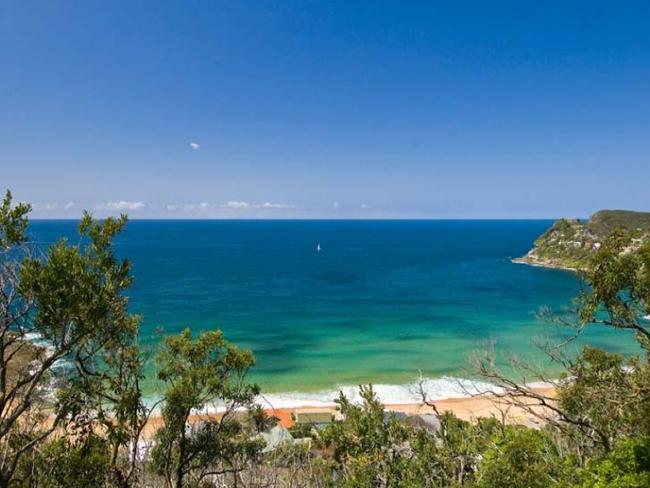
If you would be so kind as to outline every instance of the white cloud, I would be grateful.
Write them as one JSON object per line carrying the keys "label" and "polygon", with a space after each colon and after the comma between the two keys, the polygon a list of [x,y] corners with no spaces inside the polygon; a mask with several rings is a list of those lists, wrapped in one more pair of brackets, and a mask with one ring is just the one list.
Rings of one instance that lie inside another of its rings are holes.
{"label": "white cloud", "polygon": [[363,209],[368,209],[369,207],[370,206],[365,203],[363,203],[359,206]]}
{"label": "white cloud", "polygon": [[250,206],[252,205],[247,202],[243,201],[238,201],[234,200],[236,201],[229,201],[222,205],[222,207],[232,209],[244,209],[252,207]]}
{"label": "white cloud", "polygon": [[41,204],[35,203],[37,204],[32,204],[32,206],[33,210],[38,211],[51,211],[59,209],[59,204],[57,203],[45,203]]}
{"label": "white cloud", "polygon": [[48,203],[35,203],[31,205],[34,211],[47,211],[64,210],[68,210],[74,207],[74,202],[69,202],[63,205],[55,202]]}
{"label": "white cloud", "polygon": [[255,208],[266,209],[281,209],[292,208],[292,206],[287,204],[282,203],[278,203],[266,202],[265,203],[258,205],[255,206]]}
{"label": "white cloud", "polygon": [[340,207],[340,203],[338,201],[334,201],[336,202],[333,202],[332,206],[334,207],[332,208],[338,209]]}
{"label": "white cloud", "polygon": [[165,208],[169,211],[187,211],[185,212],[198,211],[212,209],[245,210],[248,209],[257,209],[272,210],[292,208],[294,206],[285,203],[267,202],[259,204],[252,203],[240,200],[233,200],[223,203],[212,203],[208,202],[177,204],[167,204]]}
{"label": "white cloud", "polygon": [[123,200],[114,202],[112,201],[100,205],[96,208],[103,210],[110,210],[114,211],[119,210],[119,211],[126,210],[138,210],[142,209],[146,206],[143,202],[139,201],[126,201]]}
{"label": "white cloud", "polygon": [[196,150],[200,148],[200,144],[199,144],[196,142],[190,142],[189,145],[192,149]]}
{"label": "white cloud", "polygon": [[200,203],[176,204],[169,204],[166,206],[167,210],[172,211],[183,211],[204,210],[215,206],[207,202],[202,202]]}

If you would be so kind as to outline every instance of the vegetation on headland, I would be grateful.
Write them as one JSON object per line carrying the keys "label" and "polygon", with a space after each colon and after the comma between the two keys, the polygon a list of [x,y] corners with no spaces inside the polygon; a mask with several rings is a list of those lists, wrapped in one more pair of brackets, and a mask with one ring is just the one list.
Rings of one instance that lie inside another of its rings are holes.
{"label": "vegetation on headland", "polygon": [[[515,357],[510,360],[521,374],[520,380],[501,374],[491,348],[478,351],[471,362],[480,377],[500,387],[496,395],[505,405],[517,405],[539,420],[538,428],[507,424],[505,416],[463,421],[448,412],[441,412],[422,394],[422,400],[438,418],[434,426],[387,414],[370,386],[361,388],[362,404],[353,404],[342,394],[336,403],[344,420],[310,432],[311,443],[286,442],[267,452],[264,435],[275,423],[254,402],[259,389],[247,381],[247,373],[254,364],[253,355],[228,343],[218,330],[194,336],[188,331],[167,338],[155,358],[162,390],[160,427],[150,439],[142,435],[153,407],[145,405],[140,388],[146,356],[138,345],[139,318],[128,313],[126,292],[131,282],[129,262],[113,255],[113,238],[125,227],[126,217],[97,221],[86,213],[79,224],[80,240],[74,244],[61,240],[41,255],[26,239],[29,205],[13,205],[8,192],[0,209],[0,487],[276,487],[620,487],[650,486],[650,325],[644,317],[650,314],[650,242],[632,246],[634,235],[616,231],[603,241],[591,258],[585,276],[589,290],[576,299],[573,313],[553,317],[577,337],[586,326],[599,326],[634,331],[641,349],[637,357],[624,357],[587,346],[578,357],[565,356],[560,344],[541,344],[550,357],[564,367],[565,373],[557,380],[554,398],[527,387],[525,382],[537,379],[551,381],[531,365]],[[200,414],[217,403],[223,408],[221,416]],[[29,339],[37,334],[48,346],[35,346]]]}
{"label": "vegetation on headland", "polygon": [[584,270],[588,269],[590,262],[606,238],[613,232],[619,230],[625,232],[630,238],[628,250],[638,249],[643,243],[650,241],[650,212],[640,212],[621,210],[603,210],[592,215],[588,221],[584,222],[577,219],[561,219],[557,221],[535,241],[534,246],[525,256],[513,260],[517,262],[547,267],[577,270]]}

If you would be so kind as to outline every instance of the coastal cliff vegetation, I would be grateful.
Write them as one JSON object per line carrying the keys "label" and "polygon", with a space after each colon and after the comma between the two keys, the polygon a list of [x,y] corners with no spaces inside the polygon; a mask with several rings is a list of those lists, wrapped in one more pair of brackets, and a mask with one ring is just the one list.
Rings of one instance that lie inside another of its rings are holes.
{"label": "coastal cliff vegetation", "polygon": [[588,270],[591,260],[602,245],[605,239],[614,232],[621,231],[630,239],[624,251],[632,251],[637,249],[644,243],[650,241],[650,212],[640,212],[621,210],[603,210],[594,214],[586,221],[564,218],[557,221],[535,241],[533,248],[524,257],[513,259],[517,262],[553,268],[558,268],[576,270]]}
{"label": "coastal cliff vegetation", "polygon": [[[0,487],[335,487],[650,487],[650,323],[650,243],[645,239],[649,215],[598,213],[587,223],[561,220],[539,240],[537,259],[584,269],[585,292],[576,298],[572,311],[548,317],[569,331],[566,344],[539,344],[552,360],[563,366],[564,374],[552,380],[520,358],[510,358],[521,378],[501,373],[492,348],[479,349],[470,362],[477,376],[500,388],[491,392],[504,408],[517,405],[538,421],[531,425],[511,424],[502,416],[465,421],[437,408],[436,403],[421,395],[436,422],[425,424],[412,417],[387,414],[370,386],[360,387],[362,402],[357,405],[342,395],[336,400],[341,420],[319,428],[298,429],[284,435],[282,443],[269,444],[278,421],[255,404],[260,389],[246,378],[255,361],[252,354],[229,343],[218,330],[193,335],[189,330],[166,338],[159,351],[144,351],[138,340],[140,318],[129,313],[127,293],[132,281],[129,261],[115,256],[113,241],[127,223],[126,217],[99,221],[85,213],[80,221],[78,242],[59,241],[43,251],[28,241],[29,204],[14,204],[8,191],[0,210]],[[565,347],[589,327],[609,327],[637,337],[638,355],[626,357],[587,346],[577,356],[565,353]],[[154,361],[162,395],[154,405],[145,401],[141,387],[146,361]],[[525,385],[537,379],[553,383],[556,393],[547,396]],[[219,415],[209,413],[213,406],[220,406]]]}

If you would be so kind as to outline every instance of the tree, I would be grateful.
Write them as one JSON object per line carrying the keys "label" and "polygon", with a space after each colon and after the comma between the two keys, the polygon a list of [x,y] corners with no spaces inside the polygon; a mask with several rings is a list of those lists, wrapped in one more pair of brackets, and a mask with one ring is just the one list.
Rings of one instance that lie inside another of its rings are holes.
{"label": "tree", "polygon": [[93,434],[80,439],[70,439],[66,437],[61,437],[45,444],[36,457],[33,464],[35,482],[37,486],[46,486],[50,488],[76,488],[84,486],[100,487],[105,485],[109,478],[109,466],[110,462],[109,447],[105,439]]}
{"label": "tree", "polygon": [[580,474],[582,482],[578,485],[582,488],[642,488],[650,486],[650,438],[646,436],[631,436],[617,442],[613,450],[600,458],[589,461]]}
{"label": "tree", "polygon": [[[163,348],[158,357],[158,377],[166,386],[162,411],[164,425],[156,432],[152,458],[153,469],[163,476],[169,488],[180,488],[188,485],[188,481],[197,484],[206,478],[229,474],[233,476],[233,483],[237,485],[237,474],[244,459],[255,455],[263,446],[261,442],[253,439],[250,432],[236,417],[237,410],[251,407],[259,388],[245,382],[247,373],[254,363],[253,355],[248,351],[240,351],[225,340],[221,331],[204,332],[194,339],[189,329],[185,329],[181,334],[165,338]],[[218,407],[222,410],[218,417],[200,414],[202,410]]]}
{"label": "tree", "polygon": [[439,415],[440,427],[436,434],[437,439],[436,446],[436,465],[443,487],[455,484],[460,486],[472,480],[486,450],[493,445],[496,440],[503,436],[504,426],[495,418],[479,418],[472,422],[466,421],[458,418],[450,412],[445,412]]}
{"label": "tree", "polygon": [[249,409],[247,421],[253,430],[257,433],[267,432],[268,431],[279,423],[279,419],[276,417],[268,414],[261,405],[255,404]]}
{"label": "tree", "polygon": [[384,412],[384,407],[376,397],[371,386],[362,386],[359,391],[363,402],[359,405],[354,404],[341,393],[336,404],[345,420],[333,424],[322,432],[321,440],[326,446],[334,449],[335,473],[336,484],[343,486],[373,486],[436,487],[459,486],[471,479],[480,459],[480,455],[500,432],[500,424],[494,419],[482,419],[473,424],[459,419],[449,412],[439,415],[440,427],[434,434],[407,419],[400,419]]}
{"label": "tree", "polygon": [[589,289],[580,296],[578,313],[580,329],[589,324],[601,324],[619,329],[626,329],[634,332],[641,347],[650,353],[650,323],[645,319],[650,313],[650,240],[634,251],[631,235],[622,231],[615,231],[604,242],[601,248],[592,261],[586,277]]}
{"label": "tree", "polygon": [[[0,458],[0,486],[7,486],[17,467],[21,456],[33,446],[49,435],[52,429],[38,427],[44,417],[38,408],[34,408],[34,403],[43,400],[43,393],[47,383],[47,372],[53,361],[42,370],[28,371],[30,363],[44,360],[43,352],[24,338],[33,330],[30,320],[33,303],[32,298],[21,293],[20,288],[20,277],[23,261],[29,254],[26,235],[30,206],[26,204],[12,205],[12,195],[8,190],[0,207],[0,422],[0,447],[4,454]],[[25,420],[19,424],[19,417]]]}
{"label": "tree", "polygon": [[[493,350],[485,350],[475,356],[474,363],[480,376],[502,388],[493,391],[495,396],[518,407],[539,418],[559,432],[562,441],[557,445],[581,464],[610,451],[619,439],[636,433],[648,435],[650,431],[650,368],[648,361],[650,326],[646,318],[650,312],[650,241],[638,247],[625,232],[615,231],[605,241],[590,263],[590,267],[582,276],[586,283],[585,291],[576,299],[574,309],[568,314],[549,316],[554,322],[574,329],[574,334],[563,344],[542,344],[550,358],[565,369],[558,380],[554,380],[518,358],[511,358],[510,363],[519,374],[517,378],[505,374],[497,368]],[[638,355],[627,358],[598,349],[585,346],[577,358],[564,353],[564,346],[573,342],[587,327],[602,326],[634,332],[641,349]],[[540,380],[554,385],[556,395],[548,395],[527,387],[527,382]]]}
{"label": "tree", "polygon": [[[56,430],[73,431],[77,438],[90,435],[98,426],[106,430],[111,449],[110,470],[122,486],[128,485],[133,476],[134,461],[125,472],[120,465],[125,446],[135,446],[143,423],[144,408],[141,401],[139,381],[142,364],[137,343],[139,318],[129,315],[124,291],[131,283],[129,262],[114,257],[113,239],[126,225],[126,216],[98,223],[86,212],[79,225],[80,241],[74,246],[61,239],[43,254],[29,246],[26,236],[29,206],[24,204],[12,205],[11,195],[8,191],[0,210],[0,243],[1,248],[0,277],[0,443],[3,454],[0,458],[0,486],[7,486],[12,479],[22,456],[39,445]],[[47,346],[33,345],[32,337],[39,337]],[[56,396],[51,394],[56,380]],[[71,368],[56,368],[67,363]]]}
{"label": "tree", "polygon": [[580,448],[581,453],[598,454],[597,450],[609,451],[618,439],[637,434],[650,435],[650,368],[647,362],[637,357],[627,358],[595,348],[585,347],[577,359],[569,368],[558,391],[558,404],[565,416],[573,421],[572,428],[564,430]]}
{"label": "tree", "polygon": [[520,426],[509,426],[505,431],[505,435],[495,443],[495,445],[486,451],[476,474],[476,486],[488,488],[496,487],[523,488],[544,488],[559,484],[564,479],[563,464],[556,447],[549,436],[544,432]]}
{"label": "tree", "polygon": [[338,409],[344,418],[344,422],[334,423],[321,433],[321,439],[324,445],[334,447],[334,458],[336,462],[336,471],[339,484],[346,486],[384,486],[389,482],[396,482],[399,478],[405,485],[410,474],[403,465],[410,456],[410,451],[406,443],[409,437],[406,427],[392,418],[385,418],[383,406],[375,395],[371,386],[360,386],[361,405],[353,404],[342,392],[336,401]]}

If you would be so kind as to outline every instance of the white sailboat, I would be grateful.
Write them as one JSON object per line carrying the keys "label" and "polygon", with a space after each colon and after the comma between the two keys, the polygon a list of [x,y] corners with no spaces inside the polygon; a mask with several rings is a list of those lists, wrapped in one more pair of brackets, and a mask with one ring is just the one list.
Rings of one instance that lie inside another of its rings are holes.
{"label": "white sailboat", "polygon": [[319,252],[321,251],[321,248],[320,243],[317,243],[316,251]]}

